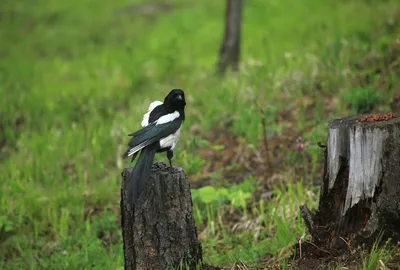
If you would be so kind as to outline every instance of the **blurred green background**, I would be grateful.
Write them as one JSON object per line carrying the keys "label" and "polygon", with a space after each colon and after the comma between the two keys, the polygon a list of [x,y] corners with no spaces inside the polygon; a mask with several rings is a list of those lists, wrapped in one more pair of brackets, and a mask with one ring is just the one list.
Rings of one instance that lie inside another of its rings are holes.
{"label": "blurred green background", "polygon": [[[131,164],[120,159],[128,139],[127,134],[138,129],[143,115],[152,100],[162,100],[171,88],[184,88],[187,97],[186,120],[175,154],[174,165],[184,167],[193,188],[194,212],[200,239],[203,245],[205,262],[226,267],[242,263],[250,269],[276,264],[285,267],[293,244],[307,233],[298,214],[298,205],[305,203],[315,209],[318,198],[318,180],[322,174],[323,156],[316,143],[327,139],[327,119],[362,112],[390,110],[393,97],[400,91],[399,52],[400,7],[397,0],[260,0],[244,1],[243,12],[240,73],[228,72],[223,79],[215,76],[219,47],[223,37],[225,1],[193,1],[173,0],[161,2],[130,0],[107,1],[79,0],[12,0],[0,2],[0,269],[123,269],[123,255],[119,219],[120,171]],[[266,167],[267,154],[263,146],[263,118],[265,122],[272,166]],[[163,154],[156,159],[166,161]]]}

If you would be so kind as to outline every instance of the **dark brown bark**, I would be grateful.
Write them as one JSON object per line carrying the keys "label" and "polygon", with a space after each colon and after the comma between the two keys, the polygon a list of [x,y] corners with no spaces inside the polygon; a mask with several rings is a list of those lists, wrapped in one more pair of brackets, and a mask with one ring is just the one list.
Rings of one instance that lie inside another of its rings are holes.
{"label": "dark brown bark", "polygon": [[196,269],[196,266],[202,258],[202,250],[201,245],[197,238],[197,234],[192,212],[192,204],[190,188],[185,176],[183,169],[175,167],[171,168],[162,163],[154,164],[150,178],[144,186],[141,195],[133,208],[126,200],[127,189],[126,189],[127,183],[131,169],[125,169],[122,173],[121,202],[121,212],[122,218],[121,222],[124,245],[125,269],[171,269],[178,266],[181,262],[186,270],[187,265],[192,269]]}
{"label": "dark brown bark", "polygon": [[[314,242],[313,248],[318,247],[318,252],[327,255],[339,255],[351,248],[362,243],[371,244],[381,237],[396,240],[400,239],[400,118],[386,115],[375,115],[367,117],[363,116],[354,116],[328,121],[329,132],[327,148],[325,150],[325,166],[320,195],[319,207],[315,214],[308,211],[305,205],[300,210]],[[374,121],[382,116],[390,120]]]}
{"label": "dark brown bark", "polygon": [[227,0],[226,10],[225,25],[225,29],[224,38],[220,48],[220,52],[218,66],[218,70],[220,74],[224,74],[229,65],[233,70],[237,71],[238,69],[240,54],[240,42],[241,22],[242,0]]}

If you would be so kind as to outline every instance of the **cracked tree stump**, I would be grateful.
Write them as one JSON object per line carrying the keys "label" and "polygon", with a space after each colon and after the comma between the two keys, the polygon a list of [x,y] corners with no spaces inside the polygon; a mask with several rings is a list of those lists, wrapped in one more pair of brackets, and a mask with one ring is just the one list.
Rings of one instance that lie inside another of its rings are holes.
{"label": "cracked tree stump", "polygon": [[157,163],[153,165],[151,176],[144,186],[137,203],[133,206],[127,201],[127,183],[131,169],[125,169],[122,173],[121,202],[121,212],[122,218],[121,223],[124,247],[125,269],[172,269],[182,264],[185,270],[187,265],[192,269],[196,269],[196,265],[202,260],[202,250],[201,245],[197,238],[197,233],[192,213],[192,202],[190,188],[182,168],[168,167],[163,163]]}
{"label": "cracked tree stump", "polygon": [[371,244],[380,237],[386,238],[399,239],[400,229],[400,118],[390,112],[390,114],[353,116],[333,120],[328,123],[329,130],[327,146],[325,150],[325,166],[320,195],[319,207],[315,214],[310,212],[305,205],[301,206],[300,212],[311,234],[314,245],[318,247],[319,252],[326,252],[330,255],[340,254],[358,244]]}

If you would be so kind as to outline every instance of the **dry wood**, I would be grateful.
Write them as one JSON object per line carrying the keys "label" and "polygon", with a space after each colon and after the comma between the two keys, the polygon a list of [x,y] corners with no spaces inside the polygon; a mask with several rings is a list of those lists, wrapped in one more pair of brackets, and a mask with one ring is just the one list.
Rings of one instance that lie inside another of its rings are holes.
{"label": "dry wood", "polygon": [[125,269],[171,269],[182,263],[184,270],[187,265],[192,269],[196,269],[196,265],[201,262],[202,256],[201,245],[197,238],[197,234],[192,212],[192,204],[190,188],[185,176],[183,169],[175,167],[171,168],[162,163],[155,163],[150,178],[144,186],[141,194],[137,202],[134,206],[126,200],[127,196],[126,188],[131,169],[124,169],[122,174],[121,201],[122,229],[124,244]]}

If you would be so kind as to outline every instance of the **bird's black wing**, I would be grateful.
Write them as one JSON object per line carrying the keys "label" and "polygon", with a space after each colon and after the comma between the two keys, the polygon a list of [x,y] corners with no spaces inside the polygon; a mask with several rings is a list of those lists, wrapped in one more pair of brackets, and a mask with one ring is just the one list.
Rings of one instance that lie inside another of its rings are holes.
{"label": "bird's black wing", "polygon": [[151,124],[156,121],[161,117],[165,115],[167,113],[163,105],[163,104],[154,108],[151,112],[149,116],[148,123],[149,124]]}
{"label": "bird's black wing", "polygon": [[135,153],[147,146],[164,138],[176,132],[182,124],[182,119],[178,118],[170,122],[159,124],[153,123],[132,134],[128,135],[134,137],[129,141],[128,145],[129,147],[127,151],[123,154],[122,158],[127,158],[129,153]]}

